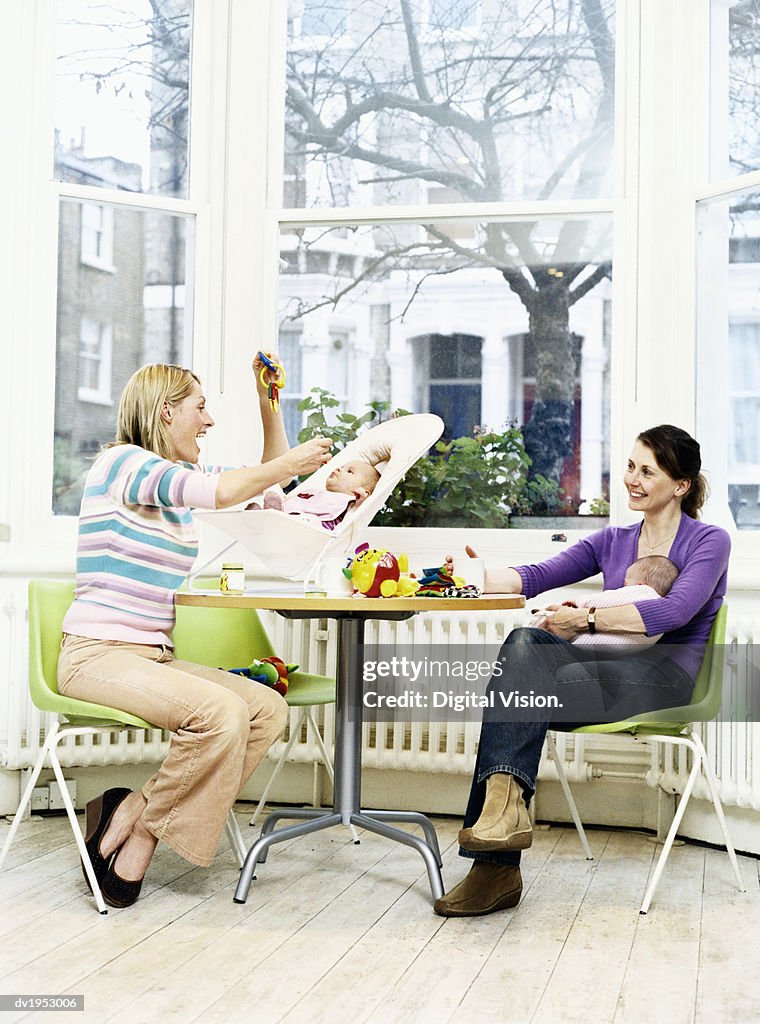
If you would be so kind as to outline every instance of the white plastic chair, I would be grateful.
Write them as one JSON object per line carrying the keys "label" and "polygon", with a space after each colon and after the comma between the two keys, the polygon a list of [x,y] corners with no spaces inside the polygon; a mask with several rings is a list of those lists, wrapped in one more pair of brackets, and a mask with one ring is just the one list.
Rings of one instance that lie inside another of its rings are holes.
{"label": "white plastic chair", "polygon": [[[694,723],[710,721],[717,715],[721,705],[724,667],[723,648],[726,633],[727,607],[725,602],[718,611],[712,627],[702,664],[695,683],[690,704],[681,707],[669,708],[638,715],[627,721],[586,726],[572,730],[572,734],[614,734],[627,733],[644,738],[650,742],[684,747],[692,752],[692,766],[672,822],[640,907],[640,914],[647,914],[698,776],[703,772],[738,889],[746,892],[728,830],[716,779],[700,736],[694,727]],[[547,752],[554,762],[567,803],[587,859],[592,860],[593,856],[551,732],[547,732]]]}

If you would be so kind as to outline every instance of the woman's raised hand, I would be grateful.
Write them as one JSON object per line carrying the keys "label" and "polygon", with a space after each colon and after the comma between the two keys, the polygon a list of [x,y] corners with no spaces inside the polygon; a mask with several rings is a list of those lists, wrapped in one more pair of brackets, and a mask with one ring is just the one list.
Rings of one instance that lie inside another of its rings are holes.
{"label": "woman's raised hand", "polygon": [[[450,554],[446,554],[444,562],[444,569],[451,575],[453,571],[453,556]],[[476,551],[471,546],[467,545],[465,547],[465,553],[472,558],[477,558],[479,557]]]}
{"label": "woman's raised hand", "polygon": [[[272,383],[276,383],[278,379],[278,373],[268,368],[261,358],[261,350],[258,350],[252,362],[252,368],[254,373],[257,389],[262,397],[268,397],[268,385]],[[273,350],[265,353],[270,361],[275,364],[281,364],[279,354]],[[264,372],[262,381],[262,369]]]}
{"label": "woman's raised hand", "polygon": [[323,437],[316,437],[289,450],[283,458],[287,460],[289,469],[293,476],[300,476],[312,473],[331,459],[330,451],[332,443],[331,439]]}

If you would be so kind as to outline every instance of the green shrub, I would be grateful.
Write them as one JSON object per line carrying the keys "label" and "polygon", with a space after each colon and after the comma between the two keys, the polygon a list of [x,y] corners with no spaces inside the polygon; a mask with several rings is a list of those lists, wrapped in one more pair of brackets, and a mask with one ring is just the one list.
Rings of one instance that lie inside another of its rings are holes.
{"label": "green shrub", "polygon": [[[521,431],[513,422],[501,430],[477,429],[472,436],[460,437],[447,442],[439,441],[429,453],[418,460],[397,485],[383,508],[372,521],[375,525],[398,526],[465,526],[503,528],[509,526],[509,516],[520,504],[525,488],[530,461],[525,451]],[[366,412],[358,416],[340,412],[333,422],[328,422],[328,412],[341,404],[326,390],[316,387],[298,406],[307,413],[306,424],[298,434],[299,443],[321,434],[333,439],[333,453],[338,452],[363,431],[389,417],[389,403],[369,402]],[[408,415],[407,410],[395,410],[393,416]]]}

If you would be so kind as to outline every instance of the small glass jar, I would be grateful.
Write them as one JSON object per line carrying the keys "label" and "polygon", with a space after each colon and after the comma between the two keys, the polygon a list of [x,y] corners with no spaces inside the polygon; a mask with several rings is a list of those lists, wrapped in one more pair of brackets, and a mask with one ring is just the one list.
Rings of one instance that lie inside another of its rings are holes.
{"label": "small glass jar", "polygon": [[233,595],[242,595],[245,591],[245,571],[242,563],[224,563],[221,568],[220,585],[220,592]]}

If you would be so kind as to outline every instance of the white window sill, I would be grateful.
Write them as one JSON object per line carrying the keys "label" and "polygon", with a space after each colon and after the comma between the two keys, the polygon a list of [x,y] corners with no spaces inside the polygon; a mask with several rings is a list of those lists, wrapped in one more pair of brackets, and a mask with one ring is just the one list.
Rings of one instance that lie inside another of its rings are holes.
{"label": "white window sill", "polygon": [[115,404],[110,396],[93,390],[82,388],[78,388],[78,400],[92,404],[111,407]]}
{"label": "white window sill", "polygon": [[117,271],[117,267],[111,263],[101,261],[94,257],[92,257],[82,254],[80,257],[81,264],[100,270],[110,274],[115,274]]}

